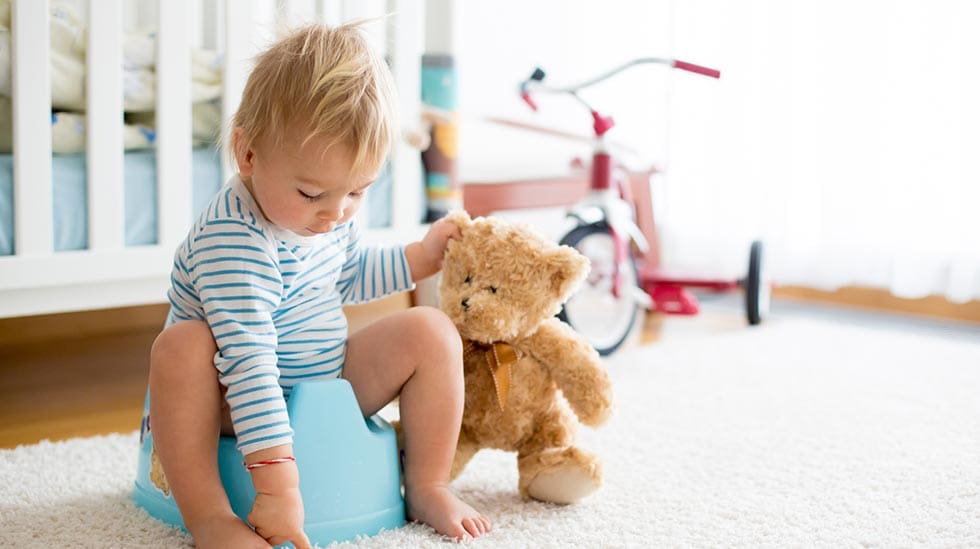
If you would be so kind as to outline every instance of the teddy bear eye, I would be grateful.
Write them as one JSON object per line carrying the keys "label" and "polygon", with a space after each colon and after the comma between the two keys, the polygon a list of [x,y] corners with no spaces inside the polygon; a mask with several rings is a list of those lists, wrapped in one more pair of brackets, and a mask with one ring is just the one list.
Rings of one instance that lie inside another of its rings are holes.
{"label": "teddy bear eye", "polygon": [[497,287],[493,286],[489,286],[489,288],[493,294],[497,293]]}
{"label": "teddy bear eye", "polygon": [[472,282],[472,279],[470,275],[467,275],[464,280],[464,283],[468,284]]}

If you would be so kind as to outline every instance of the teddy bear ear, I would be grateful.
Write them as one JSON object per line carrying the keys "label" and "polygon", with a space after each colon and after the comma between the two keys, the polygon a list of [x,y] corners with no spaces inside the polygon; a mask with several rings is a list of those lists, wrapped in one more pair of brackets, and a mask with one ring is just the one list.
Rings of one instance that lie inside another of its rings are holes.
{"label": "teddy bear ear", "polygon": [[590,261],[575,249],[564,245],[547,252],[547,262],[551,269],[550,284],[555,296],[564,302],[575,290],[588,273],[590,268]]}
{"label": "teddy bear ear", "polygon": [[464,210],[455,210],[446,215],[445,219],[453,223],[462,229],[470,227],[473,223],[468,213]]}

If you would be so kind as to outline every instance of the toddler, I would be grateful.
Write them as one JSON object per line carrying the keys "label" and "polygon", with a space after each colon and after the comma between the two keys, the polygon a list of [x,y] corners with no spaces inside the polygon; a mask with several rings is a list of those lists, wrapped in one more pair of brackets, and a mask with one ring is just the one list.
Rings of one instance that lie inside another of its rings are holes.
{"label": "toddler", "polygon": [[[292,33],[259,56],[232,124],[233,155],[238,171],[199,217],[175,255],[167,325],[152,347],[149,386],[155,448],[185,523],[198,547],[266,547],[291,541],[298,549],[311,546],[302,528],[304,515],[285,401],[295,383],[340,376],[351,383],[363,415],[372,415],[398,395],[405,438],[405,493],[408,518],[429,524],[439,533],[455,538],[480,536],[490,530],[489,520],[450,493],[448,483],[463,407],[462,353],[460,337],[447,317],[435,308],[417,307],[389,316],[349,336],[342,306],[410,289],[414,282],[438,272],[448,239],[459,237],[456,225],[436,221],[421,241],[404,246],[367,246],[352,220],[396,137],[392,79],[382,59],[369,47],[356,25],[329,28],[313,25]],[[233,514],[217,472],[216,453],[219,435],[234,435],[251,473],[257,495],[248,518],[255,531]]]}

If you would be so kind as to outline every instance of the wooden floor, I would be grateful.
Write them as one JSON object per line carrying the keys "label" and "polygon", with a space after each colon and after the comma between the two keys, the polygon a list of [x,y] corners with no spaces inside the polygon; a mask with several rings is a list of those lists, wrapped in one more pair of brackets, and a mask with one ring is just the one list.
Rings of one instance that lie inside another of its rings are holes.
{"label": "wooden floor", "polygon": [[45,438],[54,440],[114,432],[124,432],[139,429],[147,381],[149,349],[159,329],[153,328],[105,335],[57,339],[39,343],[11,344],[0,347],[0,449],[37,442]]}
{"label": "wooden floor", "polygon": [[[149,349],[162,323],[166,310],[162,305],[126,311],[92,312],[48,318],[0,320],[0,448],[9,448],[46,439],[57,440],[74,437],[135,430],[139,427],[146,388]],[[385,300],[347,309],[352,332],[383,314],[408,306],[407,297]],[[947,311],[909,309],[904,303],[905,311],[964,320],[973,323],[980,321],[980,303],[973,302],[957,308],[952,315]],[[650,313],[637,342],[647,344],[658,340],[663,319],[662,314]],[[783,291],[783,297],[835,301],[811,292]],[[850,304],[867,302],[869,298],[846,295]],[[878,302],[868,305],[880,310],[889,308]]]}
{"label": "wooden floor", "polygon": [[[60,440],[73,437],[132,431],[139,428],[145,399],[151,345],[164,322],[167,310],[165,305],[0,320],[0,448],[10,448],[43,440]],[[362,305],[344,308],[352,332],[380,317],[410,305],[408,294],[400,294]]]}

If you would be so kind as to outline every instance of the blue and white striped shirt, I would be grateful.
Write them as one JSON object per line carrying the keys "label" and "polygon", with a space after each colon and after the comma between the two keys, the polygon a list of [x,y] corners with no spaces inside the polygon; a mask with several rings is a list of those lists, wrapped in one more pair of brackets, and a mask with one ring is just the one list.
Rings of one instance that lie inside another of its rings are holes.
{"label": "blue and white striped shirt", "polygon": [[237,176],[219,192],[192,227],[185,242],[176,251],[169,295],[171,307],[166,325],[189,319],[207,320],[219,348],[213,360],[221,382],[225,387],[239,450],[244,454],[293,442],[285,402],[293,386],[302,381],[339,376],[343,366],[347,339],[347,322],[341,305],[360,303],[413,288],[403,246],[362,246],[353,220],[326,234],[304,237],[267,223],[246,187]]}

